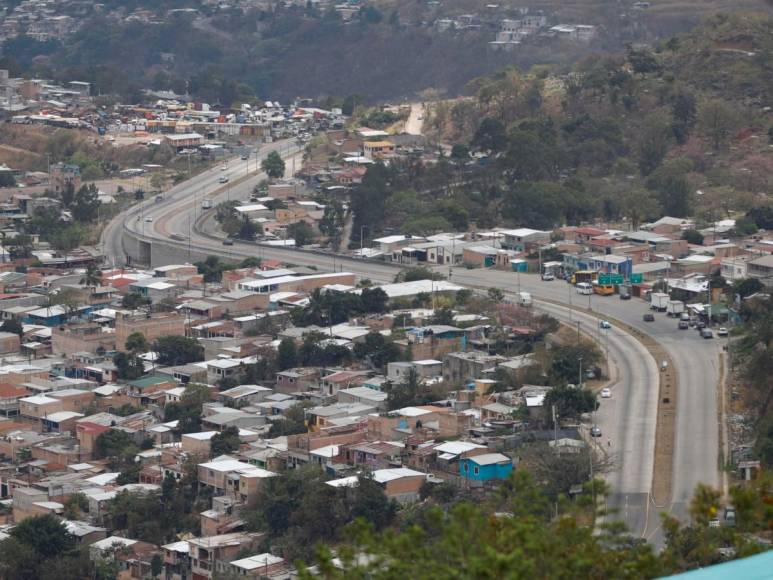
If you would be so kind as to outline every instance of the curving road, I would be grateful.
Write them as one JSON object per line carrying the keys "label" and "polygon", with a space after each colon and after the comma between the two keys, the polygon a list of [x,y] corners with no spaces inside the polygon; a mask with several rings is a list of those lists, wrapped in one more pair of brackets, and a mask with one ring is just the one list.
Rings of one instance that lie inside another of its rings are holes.
{"label": "curving road", "polygon": [[[615,460],[615,470],[607,476],[614,491],[607,504],[626,522],[633,533],[662,546],[659,511],[668,511],[686,522],[688,502],[697,483],[719,486],[719,438],[716,389],[719,379],[718,361],[721,348],[721,340],[704,340],[693,330],[678,330],[676,321],[658,313],[654,323],[643,323],[642,314],[649,312],[647,304],[639,300],[621,301],[615,296],[578,296],[572,287],[561,281],[543,282],[538,276],[501,271],[456,268],[450,277],[453,282],[474,287],[498,286],[511,292],[523,290],[531,292],[534,298],[552,301],[540,303],[540,307],[562,319],[579,320],[587,333],[597,333],[598,319],[576,310],[578,306],[591,309],[600,316],[620,320],[653,337],[668,351],[676,367],[678,380],[675,450],[671,502],[665,506],[654,506],[650,498],[652,479],[658,388],[658,365],[637,339],[616,326],[602,339],[618,369],[619,379],[613,388],[613,398],[603,400],[597,419],[603,433],[602,444]],[[248,162],[230,160],[227,172],[216,168],[180,184],[166,193],[162,202],[147,201],[115,219],[105,231],[103,238],[106,255],[124,256],[121,244],[123,229],[147,241],[162,240],[179,248],[178,262],[184,260],[191,250],[238,259],[251,256],[316,267],[322,270],[345,270],[381,283],[391,281],[400,268],[387,263],[358,260],[325,252],[242,243],[224,247],[221,239],[201,232],[195,227],[203,195],[215,192],[217,200],[246,197],[261,176],[256,174],[237,182],[256,163],[254,158]],[[287,160],[295,153],[288,142],[278,142],[260,149],[260,157],[277,149]],[[231,183],[225,188],[218,181],[222,174],[230,175]],[[171,240],[170,235],[185,236],[185,241]],[[565,305],[556,307],[554,300]]]}

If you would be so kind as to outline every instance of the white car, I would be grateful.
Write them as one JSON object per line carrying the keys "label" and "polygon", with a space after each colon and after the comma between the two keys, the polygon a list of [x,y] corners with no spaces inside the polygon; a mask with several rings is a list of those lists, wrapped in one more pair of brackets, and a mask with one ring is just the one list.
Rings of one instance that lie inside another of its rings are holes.
{"label": "white car", "polygon": [[147,217],[143,220],[148,223],[149,223],[153,222],[153,218],[151,217]]}
{"label": "white car", "polygon": [[604,320],[600,320],[599,323],[599,327],[602,329],[611,329],[612,326],[611,325],[608,321]]}
{"label": "white car", "polygon": [[724,327],[720,327],[717,331],[717,335],[720,336],[727,336],[728,334],[728,329]]}
{"label": "white car", "polygon": [[604,398],[611,398],[611,389],[609,388],[603,388],[601,391],[601,397]]}
{"label": "white car", "polygon": [[545,281],[551,281],[555,280],[555,275],[551,273],[544,273],[542,276],[542,280]]}

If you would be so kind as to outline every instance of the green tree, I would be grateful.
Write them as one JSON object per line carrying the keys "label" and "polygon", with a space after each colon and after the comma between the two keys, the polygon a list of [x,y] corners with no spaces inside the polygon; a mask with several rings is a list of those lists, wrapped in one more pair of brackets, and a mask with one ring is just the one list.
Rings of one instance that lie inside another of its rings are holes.
{"label": "green tree", "polygon": [[113,429],[109,429],[98,436],[95,441],[95,455],[99,458],[107,458],[115,460],[119,459],[123,459],[134,456],[138,450],[137,447],[129,435],[124,431]]}
{"label": "green tree", "polygon": [[689,229],[684,231],[682,235],[682,239],[687,240],[689,244],[702,245],[705,237],[697,230]]}
{"label": "green tree", "polygon": [[64,503],[64,517],[70,520],[80,520],[83,516],[83,514],[88,512],[89,506],[88,498],[82,492],[77,492],[70,495],[70,496]]}
{"label": "green tree", "polygon": [[666,156],[672,135],[672,131],[667,119],[663,115],[657,114],[653,114],[646,118],[639,132],[638,143],[638,163],[641,174],[645,176],[651,173],[660,166]]}
{"label": "green tree", "polygon": [[733,294],[737,294],[741,296],[741,298],[745,298],[753,294],[763,291],[764,285],[758,278],[747,278],[745,279],[737,280],[733,282]]}
{"label": "green tree", "polygon": [[125,380],[134,380],[139,378],[144,375],[144,366],[142,360],[135,355],[118,352],[113,358],[113,362],[117,369],[118,378]]}
{"label": "green tree", "polygon": [[296,367],[298,364],[298,355],[296,345],[294,340],[290,338],[284,338],[280,343],[278,347],[278,354],[277,363],[280,371]]}
{"label": "green tree", "polygon": [[306,433],[308,430],[305,423],[305,410],[311,403],[299,403],[294,405],[285,411],[282,417],[272,422],[268,434],[269,438],[302,433]]}
{"label": "green tree", "polygon": [[672,111],[673,121],[672,128],[676,141],[681,144],[686,142],[696,122],[697,116],[697,102],[694,96],[688,92],[680,92],[674,98],[672,104]]}
{"label": "green tree", "polygon": [[208,283],[221,282],[223,272],[234,268],[234,266],[222,262],[217,256],[210,255],[203,261],[197,262],[193,265],[197,266],[198,273],[203,275],[204,282]]}
{"label": "green tree", "polygon": [[379,286],[374,288],[363,288],[360,297],[362,303],[362,307],[365,312],[372,313],[382,313],[386,311],[389,298],[387,294]]}
{"label": "green tree", "polygon": [[505,148],[507,141],[504,125],[497,119],[486,116],[481,122],[472,140],[472,144],[479,149],[486,150],[494,152],[501,151]]}
{"label": "green tree", "polygon": [[489,299],[493,301],[498,303],[504,301],[504,292],[499,288],[494,287],[490,287],[487,291],[487,295]]}
{"label": "green tree", "polygon": [[544,406],[548,409],[554,404],[560,418],[579,418],[582,414],[590,412],[596,409],[598,405],[595,394],[588,389],[582,388],[563,386],[556,386],[551,389],[546,396]]}
{"label": "green tree", "polygon": [[75,544],[75,539],[67,530],[61,520],[52,514],[45,514],[26,518],[16,525],[10,532],[10,536],[19,542],[30,547],[42,560],[58,556],[73,548]]}
{"label": "green tree", "polygon": [[718,151],[726,144],[731,134],[739,125],[739,116],[737,110],[725,101],[718,99],[714,99],[705,102],[700,105],[698,112],[698,125],[701,132],[704,136],[710,140],[715,150]]}
{"label": "green tree", "polygon": [[132,292],[124,295],[121,302],[122,306],[126,308],[134,310],[150,304],[150,299],[141,295],[141,294]]}
{"label": "green tree", "polygon": [[171,403],[167,404],[164,409],[164,417],[165,421],[179,421],[177,431],[182,434],[199,431],[201,424],[201,416],[203,404],[211,400],[211,392],[208,386],[200,384],[188,384],[179,402]]}
{"label": "green tree", "polygon": [[288,237],[294,239],[296,246],[300,247],[308,245],[314,241],[314,231],[310,225],[303,221],[298,221],[288,226],[287,231]]}
{"label": "green tree", "polygon": [[556,380],[577,384],[581,379],[584,383],[585,378],[580,376],[580,368],[583,368],[583,374],[593,369],[595,365],[601,360],[601,354],[593,344],[587,343],[582,343],[578,345],[563,346],[553,349],[551,357],[551,373]]}
{"label": "green tree", "polygon": [[271,178],[275,179],[283,177],[285,170],[285,163],[278,152],[272,150],[262,162],[261,165],[262,170]]}
{"label": "green tree", "polygon": [[71,207],[71,211],[74,218],[80,222],[86,223],[95,221],[97,219],[100,206],[100,202],[98,198],[98,188],[92,183],[87,185],[83,185],[74,196],[74,201]]}
{"label": "green tree", "polygon": [[89,264],[80,283],[92,287],[98,287],[101,283],[101,272],[97,266],[93,264]]}
{"label": "green tree", "polygon": [[397,345],[380,333],[376,332],[370,332],[365,337],[364,342],[355,344],[354,349],[354,353],[356,357],[362,360],[368,360],[376,369],[383,369],[387,363],[395,361],[400,359],[401,355],[400,351]]}
{"label": "green tree", "polygon": [[421,403],[419,399],[421,388],[420,380],[417,372],[415,368],[411,367],[403,382],[391,385],[387,392],[387,404],[388,410],[394,410],[416,405]]}
{"label": "green tree", "polygon": [[204,355],[204,348],[200,345],[196,339],[177,335],[163,336],[155,340],[153,344],[153,350],[158,353],[158,364],[165,366],[170,366],[186,364],[202,360]]}
{"label": "green tree", "polygon": [[142,353],[147,352],[149,348],[149,344],[144,334],[140,332],[134,332],[129,335],[125,343],[125,348],[129,351],[135,353]]}
{"label": "green tree", "polygon": [[242,442],[239,437],[239,428],[231,426],[225,428],[222,432],[218,433],[211,438],[211,454],[213,457],[238,451]]}

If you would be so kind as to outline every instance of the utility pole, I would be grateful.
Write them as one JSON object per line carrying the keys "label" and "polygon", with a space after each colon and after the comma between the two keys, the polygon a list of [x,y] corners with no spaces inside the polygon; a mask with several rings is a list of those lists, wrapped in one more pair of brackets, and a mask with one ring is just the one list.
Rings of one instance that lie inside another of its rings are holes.
{"label": "utility pole", "polygon": [[[582,372],[582,367],[583,357],[579,355],[578,359],[579,365],[579,375],[578,388],[582,388],[582,377],[583,379]],[[579,328],[579,323],[578,326]]]}
{"label": "utility pole", "polygon": [[579,346],[581,337],[580,332],[580,321],[578,321],[576,322],[577,328],[577,343]]}

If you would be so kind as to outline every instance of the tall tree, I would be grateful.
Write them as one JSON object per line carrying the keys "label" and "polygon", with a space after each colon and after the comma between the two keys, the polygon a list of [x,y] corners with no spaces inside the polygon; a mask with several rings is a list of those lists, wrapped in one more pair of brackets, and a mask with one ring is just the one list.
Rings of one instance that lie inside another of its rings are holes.
{"label": "tall tree", "polygon": [[272,150],[263,161],[261,165],[262,170],[271,178],[277,179],[283,177],[285,172],[285,163],[278,152]]}

